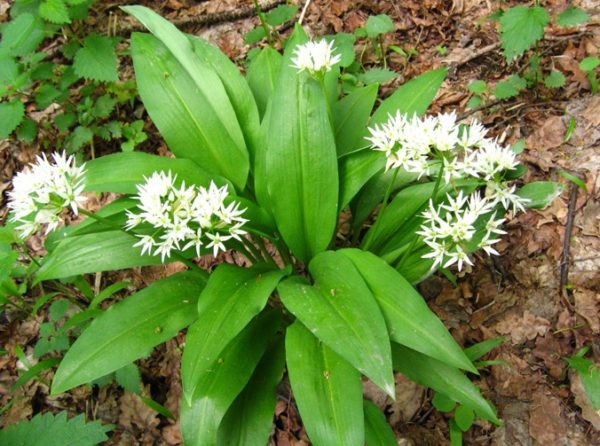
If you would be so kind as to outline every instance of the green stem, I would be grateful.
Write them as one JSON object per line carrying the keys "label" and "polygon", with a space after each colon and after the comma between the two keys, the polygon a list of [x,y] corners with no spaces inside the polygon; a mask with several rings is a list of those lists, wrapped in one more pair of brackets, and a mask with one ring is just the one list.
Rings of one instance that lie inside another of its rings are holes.
{"label": "green stem", "polygon": [[273,47],[273,43],[272,38],[271,31],[269,26],[265,19],[265,15],[262,11],[258,2],[258,0],[253,0],[254,7],[257,15],[261,23],[261,25],[265,31],[267,39],[269,46]]}
{"label": "green stem", "polygon": [[395,182],[398,174],[398,168],[396,168],[392,177],[392,179],[387,188],[383,198],[381,206],[376,219],[373,226],[369,232],[373,234],[373,236],[368,238],[365,242],[364,250],[368,250],[372,245],[372,241],[376,235],[376,231],[379,225],[380,218],[387,207],[389,198],[394,187]]}
{"label": "green stem", "polygon": [[[78,208],[79,212],[84,215],[99,222],[107,225],[124,233],[135,237],[137,234],[129,231],[117,224],[103,217],[99,216],[84,209]],[[192,269],[195,269],[204,273],[206,273],[205,271],[193,262],[187,259],[178,253],[174,253],[173,257],[187,266]]]}
{"label": "green stem", "polygon": [[333,115],[327,92],[327,91],[324,78],[324,74],[318,77],[319,82],[323,93],[326,105],[326,108],[331,128],[334,135],[335,135],[335,128],[333,119]]}

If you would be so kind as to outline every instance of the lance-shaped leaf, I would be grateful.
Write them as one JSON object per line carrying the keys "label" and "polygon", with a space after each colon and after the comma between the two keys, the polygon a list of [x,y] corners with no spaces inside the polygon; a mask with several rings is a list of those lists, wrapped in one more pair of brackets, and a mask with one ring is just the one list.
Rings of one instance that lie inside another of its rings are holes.
{"label": "lance-shaped leaf", "polygon": [[109,192],[133,194],[137,193],[136,186],[144,182],[146,177],[151,176],[153,172],[158,171],[171,172],[177,176],[178,180],[183,181],[188,185],[193,184],[207,187],[213,180],[219,187],[228,184],[226,180],[213,173],[208,172],[190,160],[168,158],[141,152],[125,152],[107,155],[97,158],[86,163],[86,191],[101,192]]}
{"label": "lance-shaped leaf", "polygon": [[336,103],[333,108],[333,115],[335,126],[335,136],[338,156],[342,156],[370,144],[364,138],[365,132],[365,128],[369,120],[373,106],[377,96],[378,84],[371,85],[357,89]]}
{"label": "lance-shaped leaf", "polygon": [[148,355],[153,347],[173,337],[196,318],[195,310],[199,294],[205,285],[205,276],[191,271],[185,271],[156,282],[118,303],[113,305],[91,323],[76,340],[63,359],[54,377],[52,388],[52,394],[63,392],[78,385],[91,382],[121,368],[135,360]]}
{"label": "lance-shaped leaf", "polygon": [[[205,65],[194,52],[190,40],[153,12],[151,18],[158,18],[172,28],[166,35],[153,29],[159,39],[146,34],[134,33],[131,40],[131,48],[138,90],[148,112],[172,151],[177,156],[191,159],[207,170],[231,180],[240,191],[244,188],[249,169],[249,156],[237,118],[222,82],[212,68]],[[143,7],[133,6],[126,8],[129,12],[150,11]]]}
{"label": "lance-shaped leaf", "polygon": [[373,296],[351,261],[342,254],[337,252],[327,251],[316,256],[309,265],[310,274],[315,280],[315,286],[307,285],[296,279],[286,280],[279,285],[278,290],[282,301],[287,309],[291,312],[316,336],[379,386],[394,399],[395,394],[389,342],[385,321]]}
{"label": "lance-shaped leaf", "polygon": [[[268,345],[272,343],[273,338],[280,325],[280,314],[275,311],[267,311],[258,316],[240,333],[227,346],[205,372],[198,377],[197,390],[190,402],[183,396],[180,407],[181,415],[181,429],[186,446],[212,446],[217,444],[218,428],[228,409],[247,384]],[[188,340],[186,347],[190,347]]]}
{"label": "lance-shaped leaf", "polygon": [[299,259],[306,262],[316,254],[326,249],[332,238],[337,220],[338,180],[336,151],[334,137],[328,114],[326,99],[320,84],[307,73],[299,73],[290,66],[291,48],[284,56],[279,79],[272,100],[266,151],[266,174],[268,193],[271,200],[272,211],[279,230],[294,255]]}
{"label": "lance-shaped leaf", "polygon": [[378,407],[370,401],[366,400],[364,402],[365,428],[365,438],[367,446],[397,446],[395,435],[389,424],[388,424],[384,415]]}
{"label": "lance-shaped leaf", "polygon": [[298,321],[287,328],[286,337],[286,354],[289,378],[303,423],[313,444],[321,445],[363,446],[365,440],[362,401],[362,388],[360,375],[352,365],[325,345]]}
{"label": "lance-shaped leaf", "polygon": [[250,268],[244,268],[222,263],[211,275],[198,303],[198,319],[189,327],[186,340],[186,348],[183,354],[181,372],[185,399],[190,403],[201,377],[207,372],[227,345],[264,307],[270,295],[286,272],[282,270],[269,271],[261,265]]}
{"label": "lance-shaped leaf", "polygon": [[428,307],[424,300],[412,286],[395,270],[384,261],[374,254],[356,249],[344,249],[339,252],[350,259],[363,278],[379,306],[387,324],[389,335],[392,340],[428,355],[434,357],[440,361],[477,373],[473,365],[452,337],[441,321]]}
{"label": "lance-shaped leaf", "polygon": [[417,383],[431,388],[445,395],[455,401],[474,410],[479,416],[496,424],[500,423],[493,407],[481,394],[478,388],[458,369],[399,344],[392,343],[394,369]]}
{"label": "lance-shaped leaf", "polygon": [[282,57],[280,53],[271,47],[265,47],[259,51],[259,54],[253,59],[248,68],[247,75],[247,81],[251,89],[257,104],[261,117],[265,115],[267,105],[273,93],[281,67]]}
{"label": "lance-shaped leaf", "polygon": [[251,444],[263,445],[268,443],[269,435],[272,429],[276,400],[276,388],[282,377],[285,365],[285,351],[283,337],[274,343],[267,351],[256,368],[249,382],[230,407],[220,425],[218,432],[218,444],[226,446],[245,446]]}
{"label": "lance-shaped leaf", "polygon": [[[35,283],[45,280],[64,278],[87,273],[123,269],[141,266],[160,264],[161,260],[159,256],[141,255],[139,248],[133,246],[139,239],[121,231],[108,231],[69,237],[60,241],[51,253],[46,256],[42,265],[36,273]],[[174,256],[168,260],[175,261]]]}
{"label": "lance-shaped leaf", "polygon": [[258,141],[258,135],[260,123],[257,105],[249,85],[236,66],[221,50],[207,41],[197,36],[188,36],[192,43],[196,55],[207,65],[213,68],[221,80],[234,110],[243,133],[246,145],[253,160]]}

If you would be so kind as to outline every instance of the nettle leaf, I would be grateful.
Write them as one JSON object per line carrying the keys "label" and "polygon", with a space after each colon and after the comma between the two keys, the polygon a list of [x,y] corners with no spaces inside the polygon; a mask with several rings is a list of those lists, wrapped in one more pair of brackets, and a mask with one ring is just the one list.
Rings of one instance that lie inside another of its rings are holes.
{"label": "nettle leaf", "polygon": [[587,22],[589,20],[589,16],[586,11],[580,8],[571,5],[564,11],[558,15],[556,22],[559,26],[568,27],[576,26],[576,25]]}
{"label": "nettle leaf", "polygon": [[485,93],[487,88],[486,83],[482,80],[475,80],[471,82],[470,82],[468,86],[468,90],[473,93],[479,94],[483,94]]}
{"label": "nettle leaf", "polygon": [[313,444],[328,445],[363,446],[365,441],[364,422],[362,403],[362,385],[359,373],[352,365],[320,341],[300,322],[296,321],[286,329],[286,355],[289,378],[304,426]]}
{"label": "nettle leaf", "polygon": [[550,74],[544,78],[544,84],[549,88],[559,88],[564,86],[566,81],[565,77],[560,71],[556,70],[552,70]]}
{"label": "nettle leaf", "polygon": [[83,126],[77,126],[69,138],[67,142],[67,150],[70,154],[78,150],[82,147],[91,143],[94,136],[93,132],[90,128]]}
{"label": "nettle leaf", "polygon": [[5,51],[12,56],[23,56],[34,51],[43,40],[45,36],[44,31],[44,26],[43,22],[40,18],[29,13],[23,13],[6,24],[2,30],[2,40],[0,43],[0,53]]}
{"label": "nettle leaf", "polygon": [[294,5],[280,5],[270,11],[266,15],[266,20],[269,25],[273,26],[277,26],[282,24],[292,19],[295,15],[298,10],[298,7]]}
{"label": "nettle leaf", "polygon": [[548,206],[554,199],[560,195],[563,190],[563,186],[559,183],[548,181],[535,182],[527,183],[516,192],[517,195],[530,201],[524,203],[527,208],[532,208],[539,209]]}
{"label": "nettle leaf", "polygon": [[70,19],[68,10],[63,0],[44,0],[39,7],[39,13],[41,17],[48,21],[52,23],[59,24],[63,24],[70,23]]}
{"label": "nettle leaf", "polygon": [[91,34],[85,38],[83,47],[79,49],[75,55],[73,66],[76,74],[84,78],[99,81],[118,82],[117,60],[117,56],[115,52],[115,42],[112,38],[95,34]]}
{"label": "nettle leaf", "polygon": [[517,96],[519,92],[525,89],[527,85],[525,80],[519,76],[513,73],[508,79],[498,82],[495,86],[493,92],[494,96],[498,99],[506,99]]}
{"label": "nettle leaf", "polygon": [[405,278],[385,262],[374,254],[356,249],[344,249],[339,252],[351,260],[364,280],[379,306],[384,317],[391,340],[395,341],[450,365],[477,373],[476,369],[450,334],[438,317],[430,310],[422,297]]}
{"label": "nettle leaf", "polygon": [[267,36],[267,33],[264,27],[258,26],[244,34],[244,42],[248,45],[250,45],[258,42]]}
{"label": "nettle leaf", "polygon": [[276,311],[265,311],[252,320],[239,335],[232,340],[211,365],[199,378],[197,389],[191,402],[183,397],[180,406],[180,416],[181,430],[185,444],[189,446],[213,446],[217,444],[218,429],[228,410],[247,384],[265,351],[272,342],[281,323],[280,313]]}
{"label": "nettle leaf", "polygon": [[15,99],[11,101],[0,103],[0,139],[6,139],[17,127],[23,119],[25,110],[23,104],[19,99]]}
{"label": "nettle leaf", "polygon": [[600,65],[600,59],[597,57],[593,56],[589,56],[581,60],[579,67],[582,70],[588,72],[592,71],[597,67]]}
{"label": "nettle leaf", "polygon": [[363,73],[358,74],[358,79],[366,85],[376,84],[383,84],[392,80],[396,78],[398,75],[397,73],[391,70],[382,68],[372,68]]}
{"label": "nettle leaf", "polygon": [[63,411],[55,416],[51,413],[39,414],[33,417],[30,421],[26,420],[0,430],[0,444],[14,446],[62,446],[70,444],[81,446],[93,446],[108,440],[106,433],[112,429],[113,425],[102,425],[100,421],[86,422],[83,414],[67,419],[67,412]]}
{"label": "nettle leaf", "polygon": [[375,383],[394,399],[395,394],[389,349],[389,339],[385,322],[377,303],[361,276],[351,261],[340,252],[327,251],[318,255],[310,262],[309,270],[315,281],[315,286],[307,285],[298,278],[292,278],[282,282],[277,288],[284,306],[301,321],[312,333]]}
{"label": "nettle leaf", "polygon": [[148,355],[153,347],[171,338],[197,318],[195,310],[198,298],[206,282],[205,276],[194,271],[184,271],[153,283],[144,289],[113,305],[94,320],[81,334],[65,355],[54,377],[52,385],[52,394],[60,393],[82,384],[88,383],[126,366],[136,360]]}
{"label": "nettle leaf", "polygon": [[354,34],[346,33],[338,33],[333,36],[334,46],[335,53],[340,54],[341,60],[338,66],[346,68],[350,66],[355,60],[356,55],[355,54],[354,44],[356,40],[356,36]]}
{"label": "nettle leaf", "polygon": [[540,6],[534,6],[530,7],[522,6],[516,6],[505,11],[500,20],[500,29],[502,46],[506,60],[510,61],[523,53],[530,48],[539,40],[544,36],[544,27],[548,24],[550,17],[546,9]]}
{"label": "nettle leaf", "polygon": [[25,118],[21,123],[17,130],[17,136],[20,140],[30,144],[34,140],[37,135],[37,124],[34,120],[29,118]]}
{"label": "nettle leaf", "polygon": [[370,16],[367,20],[365,27],[366,32],[368,37],[372,38],[376,37],[381,34],[389,33],[394,31],[394,25],[391,19],[388,15],[384,14],[374,16]]}
{"label": "nettle leaf", "polygon": [[200,297],[198,305],[198,319],[188,330],[185,349],[182,359],[181,373],[185,398],[190,405],[201,380],[230,341],[241,332],[251,319],[263,310],[270,295],[286,272],[282,270],[270,271],[263,265],[248,268],[244,268],[222,263],[211,275],[206,287]]}

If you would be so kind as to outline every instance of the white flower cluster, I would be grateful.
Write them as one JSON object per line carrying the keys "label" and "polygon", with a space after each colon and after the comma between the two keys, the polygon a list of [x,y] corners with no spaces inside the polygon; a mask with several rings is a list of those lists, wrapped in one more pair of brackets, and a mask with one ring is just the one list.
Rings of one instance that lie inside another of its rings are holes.
{"label": "white flower cluster", "polygon": [[341,55],[337,54],[333,55],[333,42],[327,43],[326,39],[318,42],[310,41],[304,44],[297,45],[294,51],[294,56],[291,60],[293,69],[294,67],[300,72],[307,71],[314,76],[315,74],[322,75],[331,70],[333,66],[341,61]]}
{"label": "white flower cluster", "polygon": [[36,162],[23,171],[18,173],[12,180],[13,189],[9,194],[9,200],[8,207],[13,214],[10,220],[21,224],[17,228],[21,237],[25,238],[39,230],[41,226],[46,225],[46,234],[57,228],[61,222],[60,216],[65,208],[71,207],[73,213],[78,214],[78,206],[86,200],[82,194],[85,184],[85,165],[77,166],[73,156],[68,156],[64,153],[53,153],[50,162],[45,154],[36,157]]}
{"label": "white flower cluster", "polygon": [[149,223],[154,229],[153,235],[139,235],[140,241],[133,246],[141,246],[142,254],[147,253],[161,256],[162,262],[174,250],[182,251],[194,247],[199,257],[201,247],[212,248],[214,255],[226,250],[224,242],[231,239],[241,240],[240,236],[247,233],[241,227],[248,221],[241,217],[246,209],[240,209],[240,202],[233,201],[226,206],[225,201],[228,197],[227,186],[219,188],[212,181],[208,188],[191,186],[187,188],[184,182],[176,188],[176,174],[155,171],[143,184],[137,186],[140,213],[128,212],[128,221],[125,228],[129,230],[143,223]]}
{"label": "white flower cluster", "polygon": [[474,121],[471,125],[459,126],[455,113],[443,114],[421,118],[415,115],[411,119],[397,111],[395,116],[391,115],[386,123],[369,128],[371,135],[365,139],[371,142],[373,150],[385,152],[387,160],[386,169],[399,168],[418,174],[419,177],[432,175],[433,160],[444,163],[442,169],[444,183],[451,183],[455,180],[469,177],[479,179],[487,183],[486,196],[489,200],[501,203],[506,208],[512,206],[513,210],[524,210],[524,200],[515,194],[516,186],[508,186],[503,178],[504,172],[514,169],[519,165],[515,153],[511,148],[502,146],[495,140],[486,137],[487,131],[480,123]]}
{"label": "white flower cluster", "polygon": [[417,233],[422,236],[424,241],[432,250],[422,257],[434,260],[433,268],[439,265],[446,267],[457,264],[459,272],[465,263],[472,266],[473,264],[468,255],[468,250],[467,246],[477,232],[476,223],[481,217],[486,216],[485,233],[481,240],[477,243],[477,248],[481,248],[490,255],[499,253],[491,246],[500,241],[496,236],[507,233],[502,230],[501,226],[505,219],[496,219],[495,203],[475,192],[469,196],[464,196],[461,190],[455,198],[447,194],[447,201],[438,208],[430,200],[429,209],[424,212],[423,216],[426,220]]}

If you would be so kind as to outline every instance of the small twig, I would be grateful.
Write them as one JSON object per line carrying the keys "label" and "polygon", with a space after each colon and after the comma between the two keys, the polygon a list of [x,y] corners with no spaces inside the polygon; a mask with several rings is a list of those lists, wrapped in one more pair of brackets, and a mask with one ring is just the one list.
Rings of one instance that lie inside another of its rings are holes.
{"label": "small twig", "polygon": [[300,15],[298,20],[298,24],[301,25],[302,25],[304,19],[307,12],[309,5],[310,7],[311,0],[306,0],[306,1],[303,7]]}
{"label": "small twig", "polygon": [[572,310],[572,305],[568,298],[568,295],[566,291],[566,286],[568,282],[569,263],[571,238],[572,235],[574,218],[578,192],[578,186],[572,182],[571,187],[568,208],[567,220],[564,235],[562,257],[560,265],[560,292],[563,299],[569,308]]}

